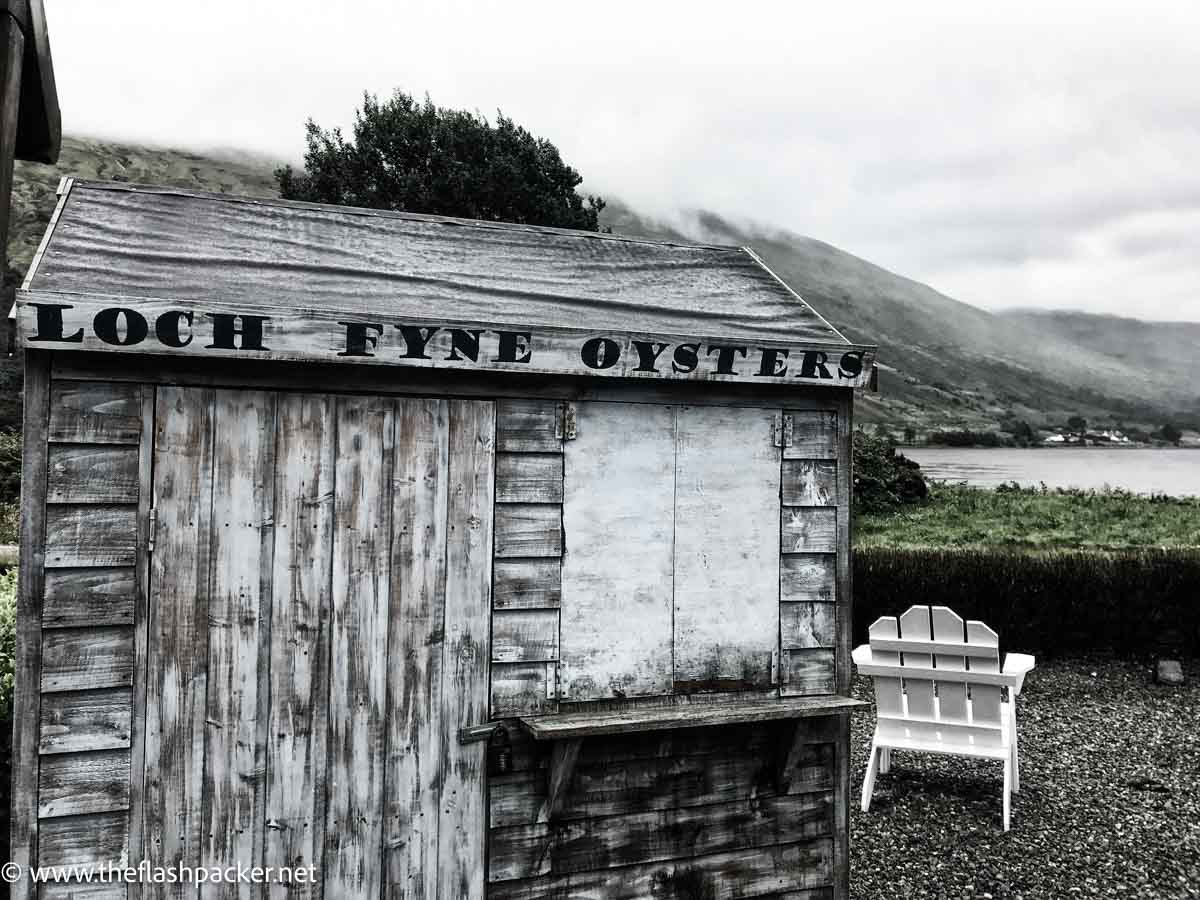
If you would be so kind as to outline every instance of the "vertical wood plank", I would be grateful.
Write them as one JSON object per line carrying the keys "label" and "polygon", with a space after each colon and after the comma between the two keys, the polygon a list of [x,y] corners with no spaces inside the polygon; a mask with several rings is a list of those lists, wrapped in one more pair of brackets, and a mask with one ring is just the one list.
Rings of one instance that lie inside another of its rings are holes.
{"label": "vertical wood plank", "polygon": [[[320,866],[324,847],[326,752],[328,712],[330,593],[333,553],[334,440],[333,400],[325,395],[285,394],[279,397],[275,479],[275,523],[270,634],[270,705],[267,752],[264,866]],[[268,889],[272,898],[320,896],[318,885],[273,885]]]}
{"label": "vertical wood plank", "polygon": [[[907,714],[912,717],[917,717],[928,720],[934,718],[934,685],[930,679],[917,679],[905,677],[903,681],[907,702]],[[899,617],[900,629],[900,637],[904,639],[927,640],[931,639],[930,618],[930,607],[925,605],[914,605]],[[925,668],[932,668],[932,655],[925,653],[902,652],[901,657],[902,665]]]}
{"label": "vertical wood plank", "polygon": [[43,500],[47,474],[47,435],[50,389],[50,354],[28,349],[25,354],[25,375],[23,397],[23,454],[21,476],[20,528],[21,551],[18,563],[17,627],[15,636],[10,853],[10,860],[21,867],[22,877],[10,887],[12,899],[28,900],[36,890],[28,874],[38,840],[37,795],[42,633],[41,620],[44,571],[45,506]]}
{"label": "vertical wood plank", "polygon": [[391,483],[395,401],[379,398],[339,397],[336,415],[335,523],[332,591],[331,664],[327,786],[326,839],[323,868],[325,896],[377,897],[382,888],[383,788],[390,567]]}
{"label": "vertical wood plank", "polygon": [[[971,657],[968,664],[972,671],[992,673],[999,672],[998,647],[998,635],[986,623],[969,619],[966,623],[966,636],[969,643],[978,646],[994,648],[994,655],[987,657]],[[997,686],[983,685],[970,685],[970,692],[972,721],[976,723],[996,725],[1001,724],[1001,688]]]}
{"label": "vertical wood plank", "polygon": [[478,742],[462,745],[456,739],[458,729],[485,721],[488,714],[489,611],[492,574],[492,525],[496,412],[491,402],[450,401],[449,465],[450,477],[446,563],[446,627],[442,692],[442,745],[446,763],[439,828],[438,879],[443,897],[483,898],[486,860],[486,817],[484,784],[486,744]]}
{"label": "vertical wood plank", "polygon": [[[198,865],[200,853],[201,803],[206,698],[210,551],[212,525],[213,427],[214,390],[165,386],[157,391],[155,421],[154,503],[158,513],[156,548],[150,559],[150,611],[146,708],[146,742],[143,852],[153,866]],[[143,885],[143,893],[152,896],[181,896],[189,892],[183,885]]]}
{"label": "vertical wood plank", "polygon": [[[144,787],[146,736],[146,693],[149,677],[150,641],[150,510],[154,502],[155,385],[142,384],[142,443],[138,444],[138,558],[133,570],[133,682],[131,720],[130,783],[130,859],[140,863],[145,856],[145,792]],[[134,883],[128,891],[128,900],[142,900],[142,886]]]}
{"label": "vertical wood plank", "polygon": [[[872,677],[873,686],[878,714],[894,716],[903,716],[904,706],[901,678]],[[869,628],[869,640],[899,638],[899,625],[895,616],[879,617]],[[883,664],[899,664],[900,658],[898,652],[872,649],[873,658],[878,659]]]}
{"label": "vertical wood plank", "polygon": [[[214,428],[220,438],[215,445],[212,510],[211,581],[208,609],[208,660],[201,860],[203,866],[258,865],[262,857],[266,694],[273,536],[275,441],[275,396],[263,391],[217,391],[214,406]],[[200,896],[250,895],[251,885],[202,884]]]}
{"label": "vertical wood plank", "polygon": [[[726,407],[680,407],[677,414],[675,452],[673,688],[676,693],[749,690],[771,686],[772,656],[778,645],[779,623],[780,554],[774,536],[780,515],[780,450],[773,441],[776,410]],[[613,569],[621,567],[619,558],[612,559]],[[612,490],[624,490],[619,483]]]}
{"label": "vertical wood plank", "polygon": [[577,405],[578,438],[565,445],[564,555],[562,573],[561,663],[562,698],[571,701],[669,694],[672,680],[672,653],[675,431],[675,408],[668,406],[588,401]]}
{"label": "vertical wood plank", "polygon": [[449,408],[445,400],[399,400],[397,414],[393,508],[392,573],[388,674],[387,757],[385,777],[385,865],[389,899],[436,900],[438,896],[438,826],[442,784],[445,776],[441,718],[452,713],[442,703],[443,650],[445,633],[446,547],[449,492]]}
{"label": "vertical wood plank", "polygon": [[846,696],[850,696],[852,675],[851,662],[853,627],[852,619],[853,603],[852,579],[853,479],[853,391],[840,391],[836,427],[837,438],[836,463],[837,548],[835,562],[837,584],[836,601],[836,617],[837,637],[835,651],[835,672],[836,692]]}
{"label": "vertical wood plank", "polygon": [[[940,720],[964,724],[968,723],[967,686],[961,682],[939,681],[937,689],[938,697],[938,712]],[[950,642],[963,642],[965,638],[964,622],[953,610],[943,606],[934,606],[932,610],[932,632],[935,640]],[[936,668],[952,671],[964,671],[966,667],[966,657],[961,655],[935,654]]]}

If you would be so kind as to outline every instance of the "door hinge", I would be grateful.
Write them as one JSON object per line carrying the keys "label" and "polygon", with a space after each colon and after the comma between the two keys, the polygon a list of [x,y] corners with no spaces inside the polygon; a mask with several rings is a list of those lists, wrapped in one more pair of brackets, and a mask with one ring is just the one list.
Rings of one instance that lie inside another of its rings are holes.
{"label": "door hinge", "polygon": [[556,700],[559,696],[559,667],[557,662],[550,661],[546,663],[546,699],[551,700]]}
{"label": "door hinge", "polygon": [[573,403],[564,400],[557,408],[556,415],[555,436],[560,440],[574,440],[576,436],[576,411]]}
{"label": "door hinge", "polygon": [[793,432],[793,417],[789,415],[776,414],[774,421],[774,446],[783,448],[792,446]]}
{"label": "door hinge", "polygon": [[780,651],[776,649],[772,651],[770,671],[770,683],[773,685],[778,685],[780,680]]}
{"label": "door hinge", "polygon": [[156,533],[157,529],[158,514],[156,508],[151,508],[149,512],[147,547],[148,552],[153,552],[155,548]]}

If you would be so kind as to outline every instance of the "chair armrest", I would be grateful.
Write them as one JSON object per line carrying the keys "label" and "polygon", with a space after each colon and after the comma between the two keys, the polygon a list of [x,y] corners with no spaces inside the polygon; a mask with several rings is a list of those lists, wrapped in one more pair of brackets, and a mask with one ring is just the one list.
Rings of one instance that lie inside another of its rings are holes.
{"label": "chair armrest", "polygon": [[1035,656],[1017,653],[1010,653],[1005,655],[1002,672],[1007,675],[1014,676],[1013,689],[1014,696],[1020,693],[1026,673],[1035,668]]}

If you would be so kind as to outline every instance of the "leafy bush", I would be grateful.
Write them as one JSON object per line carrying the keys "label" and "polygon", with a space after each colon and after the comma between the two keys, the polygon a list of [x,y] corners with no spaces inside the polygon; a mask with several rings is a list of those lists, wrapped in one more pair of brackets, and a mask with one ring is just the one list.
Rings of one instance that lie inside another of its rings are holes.
{"label": "leafy bush", "polygon": [[980,619],[1000,634],[1003,649],[1047,655],[1099,650],[1125,654],[1162,652],[1196,654],[1200,652],[1200,547],[1111,551],[1062,550],[1039,552],[1005,549],[904,549],[873,547],[854,551],[854,626],[856,642],[865,642],[867,628],[880,615],[898,615],[914,603],[949,606],[964,618]]}
{"label": "leafy bush", "polygon": [[928,434],[927,442],[932,445],[939,445],[953,447],[1010,447],[1018,444],[1015,439],[996,432],[963,430],[947,430],[943,431],[932,431]]}
{"label": "leafy bush", "polygon": [[853,491],[856,512],[879,513],[894,509],[904,504],[917,502],[927,496],[928,489],[917,463],[898,453],[892,439],[885,435],[872,435],[858,428],[853,435],[854,476]]}
{"label": "leafy bush", "polygon": [[16,631],[17,569],[14,567],[0,575],[0,722],[6,722],[10,720],[14,678],[14,666]]}
{"label": "leafy bush", "polygon": [[0,503],[15,502],[19,500],[21,476],[22,438],[20,431],[0,431]]}

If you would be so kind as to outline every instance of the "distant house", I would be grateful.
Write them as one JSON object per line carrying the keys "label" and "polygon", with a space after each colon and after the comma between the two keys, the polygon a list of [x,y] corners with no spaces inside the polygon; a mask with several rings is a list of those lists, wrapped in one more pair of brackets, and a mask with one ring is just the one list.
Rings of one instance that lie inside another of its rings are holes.
{"label": "distant house", "polygon": [[1062,434],[1052,434],[1042,440],[1041,443],[1050,445],[1063,444],[1067,443],[1067,438]]}

